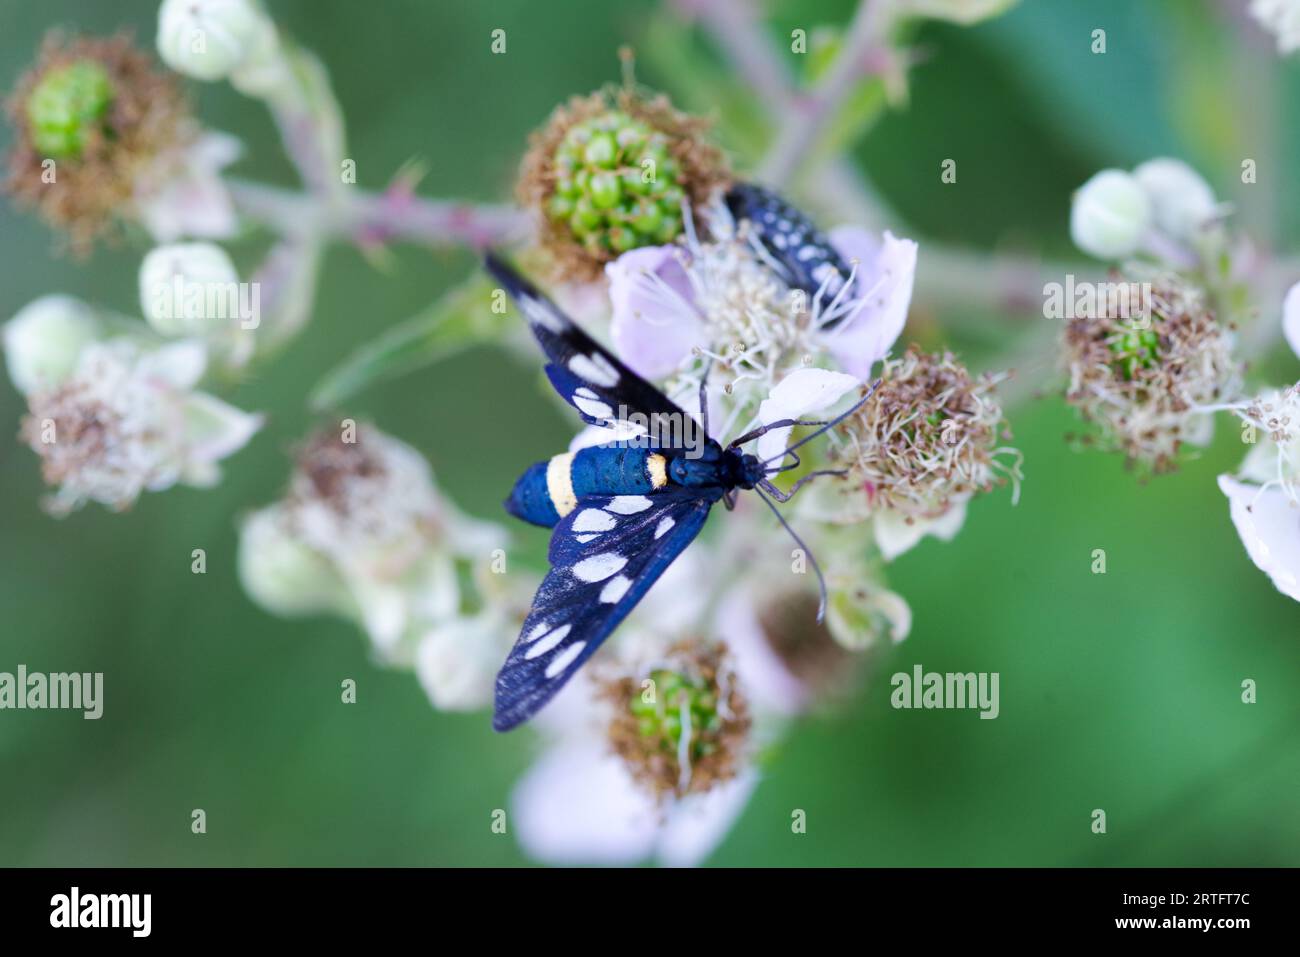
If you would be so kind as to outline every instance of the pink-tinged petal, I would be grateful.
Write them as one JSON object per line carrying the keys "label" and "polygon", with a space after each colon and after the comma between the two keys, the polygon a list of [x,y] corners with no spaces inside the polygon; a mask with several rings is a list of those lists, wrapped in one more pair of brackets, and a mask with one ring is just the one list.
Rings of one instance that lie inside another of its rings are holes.
{"label": "pink-tinged petal", "polygon": [[747,772],[702,794],[687,797],[673,807],[659,834],[656,851],[659,861],[670,867],[694,867],[707,858],[726,836],[745,807],[758,781],[757,773]]}
{"label": "pink-tinged petal", "polygon": [[1239,482],[1227,475],[1221,475],[1218,481],[1220,488],[1229,500],[1231,518],[1248,555],[1258,568],[1268,575],[1277,589],[1292,599],[1300,601],[1300,508],[1294,505],[1281,489],[1268,489],[1261,492],[1258,486]]}
{"label": "pink-tinged petal", "polygon": [[897,238],[887,231],[881,242],[857,227],[839,227],[830,231],[830,242],[845,259],[858,261],[854,294],[866,300],[857,309],[825,334],[825,344],[841,368],[863,380],[869,378],[873,364],[885,357],[902,332],[905,325],[913,291],[918,247],[915,241]]}
{"label": "pink-tinged petal", "polygon": [[141,221],[157,242],[172,242],[185,237],[217,239],[234,236],[238,223],[233,203],[220,173],[221,169],[235,161],[242,153],[242,146],[236,138],[224,133],[207,133],[186,150],[179,162],[169,168],[166,159],[141,180],[137,205]]}
{"label": "pink-tinged petal", "polygon": [[511,800],[514,829],[525,852],[535,860],[555,864],[630,864],[645,860],[653,851],[658,828],[658,812],[652,799],[636,787],[619,757],[605,751],[602,739],[583,737],[549,748],[516,785]]}
{"label": "pink-tinged petal", "polygon": [[662,378],[674,372],[691,353],[692,347],[705,345],[703,325],[695,309],[689,277],[676,256],[676,247],[662,246],[631,250],[606,266],[612,309],[611,336],[618,355],[630,368],[648,379]]}
{"label": "pink-tinged petal", "polygon": [[1287,293],[1284,301],[1282,321],[1284,336],[1298,358],[1300,356],[1300,282],[1291,287]]}
{"label": "pink-tinged petal", "polygon": [[[760,404],[758,415],[760,422],[765,425],[785,419],[793,419],[828,408],[861,383],[854,375],[813,368],[793,371],[773,388],[767,399]],[[770,431],[758,440],[757,452],[759,459],[766,460],[778,455],[787,446],[791,429],[786,427]]]}

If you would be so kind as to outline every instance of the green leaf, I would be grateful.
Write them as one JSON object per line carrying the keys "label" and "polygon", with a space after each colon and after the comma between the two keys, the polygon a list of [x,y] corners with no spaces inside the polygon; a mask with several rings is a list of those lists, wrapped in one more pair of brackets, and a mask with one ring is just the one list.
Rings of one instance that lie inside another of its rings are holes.
{"label": "green leaf", "polygon": [[392,328],[359,349],[324,377],[313,389],[309,398],[311,408],[318,410],[334,407],[377,383],[390,380],[439,362],[471,346],[498,339],[501,318],[488,308],[494,289],[485,276],[476,276],[447,293],[424,312]]}

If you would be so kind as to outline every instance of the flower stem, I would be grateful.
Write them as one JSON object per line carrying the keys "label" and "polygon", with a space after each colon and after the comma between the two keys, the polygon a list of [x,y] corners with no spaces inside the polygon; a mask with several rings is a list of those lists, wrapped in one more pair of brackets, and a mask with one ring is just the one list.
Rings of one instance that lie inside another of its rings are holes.
{"label": "flower stem", "polygon": [[484,205],[452,200],[427,199],[403,193],[376,193],[350,187],[333,202],[325,203],[315,196],[283,188],[234,179],[227,183],[240,214],[285,236],[312,236],[349,242],[394,239],[436,246],[467,245],[476,248],[516,241],[527,237],[530,222],[524,212],[508,205]]}

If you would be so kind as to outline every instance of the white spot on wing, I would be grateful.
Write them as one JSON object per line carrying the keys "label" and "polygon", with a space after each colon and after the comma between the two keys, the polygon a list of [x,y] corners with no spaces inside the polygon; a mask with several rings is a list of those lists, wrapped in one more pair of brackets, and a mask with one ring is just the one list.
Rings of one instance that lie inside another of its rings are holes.
{"label": "white spot on wing", "polygon": [[566,331],[566,322],[544,303],[530,296],[523,295],[518,298],[522,308],[529,320],[556,334]]}
{"label": "white spot on wing", "polygon": [[605,506],[606,510],[619,514],[628,515],[638,513],[650,507],[652,503],[648,497],[642,496],[616,496]]}
{"label": "white spot on wing", "polygon": [[579,641],[568,647],[546,666],[544,674],[548,678],[553,678],[564,671],[581,653],[586,644],[586,641]]}
{"label": "white spot on wing", "polygon": [[552,650],[571,632],[571,626],[566,624],[554,630],[530,646],[524,656],[526,660],[531,660]]}
{"label": "white spot on wing", "polygon": [[597,353],[590,356],[577,354],[570,358],[568,365],[570,370],[579,377],[594,384],[607,387],[615,386],[619,380],[619,373],[605,357]]}
{"label": "white spot on wing", "polygon": [[593,540],[598,537],[598,533],[592,533],[590,534],[583,534],[575,535],[575,541],[581,544],[585,544]]}
{"label": "white spot on wing", "polygon": [[616,524],[616,519],[608,513],[600,509],[592,508],[585,508],[575,518],[572,526],[573,532],[601,532],[608,531],[614,528]]}
{"label": "white spot on wing", "polygon": [[598,399],[585,397],[574,391],[574,405],[582,412],[591,418],[603,421],[607,421],[613,418],[613,411],[608,404]]}
{"label": "white spot on wing", "polygon": [[585,559],[575,564],[572,568],[573,575],[581,581],[594,582],[602,581],[621,570],[628,563],[626,558],[614,552],[606,552]]}
{"label": "white spot on wing", "polygon": [[620,574],[608,582],[603,588],[598,599],[603,603],[616,603],[624,596],[632,584],[632,579]]}
{"label": "white spot on wing", "polygon": [[670,516],[665,516],[658,524],[654,533],[654,538],[659,539],[671,529],[675,524],[675,520]]}
{"label": "white spot on wing", "polygon": [[550,627],[549,624],[543,621],[534,627],[525,637],[525,642],[533,642],[547,632]]}

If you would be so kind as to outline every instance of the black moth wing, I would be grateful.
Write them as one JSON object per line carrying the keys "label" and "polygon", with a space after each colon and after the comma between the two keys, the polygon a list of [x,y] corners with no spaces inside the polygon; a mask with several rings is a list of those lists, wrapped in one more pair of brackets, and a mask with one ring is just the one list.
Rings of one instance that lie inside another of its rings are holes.
{"label": "black moth wing", "polygon": [[613,428],[629,414],[637,414],[646,420],[684,423],[685,413],[661,391],[635,373],[581,329],[550,299],[496,255],[489,253],[485,258],[485,267],[518,304],[548,360],[545,372],[558,393],[574,407],[588,424]]}
{"label": "black moth wing", "polygon": [[496,679],[494,729],[504,732],[529,719],[556,694],[626,616],[701,530],[710,510],[723,493],[720,488],[668,488],[649,496],[586,496],[556,526],[550,545],[551,569],[538,590],[520,636]]}
{"label": "black moth wing", "polygon": [[[814,296],[830,275],[826,288],[828,295],[834,296],[849,279],[852,270],[831,244],[826,234],[819,230],[807,215],[772,191],[754,184],[737,183],[726,192],[724,202],[736,221],[748,220],[752,234],[779,268],[779,273],[788,286],[803,290],[809,297]],[[825,324],[831,328],[835,320]]]}

